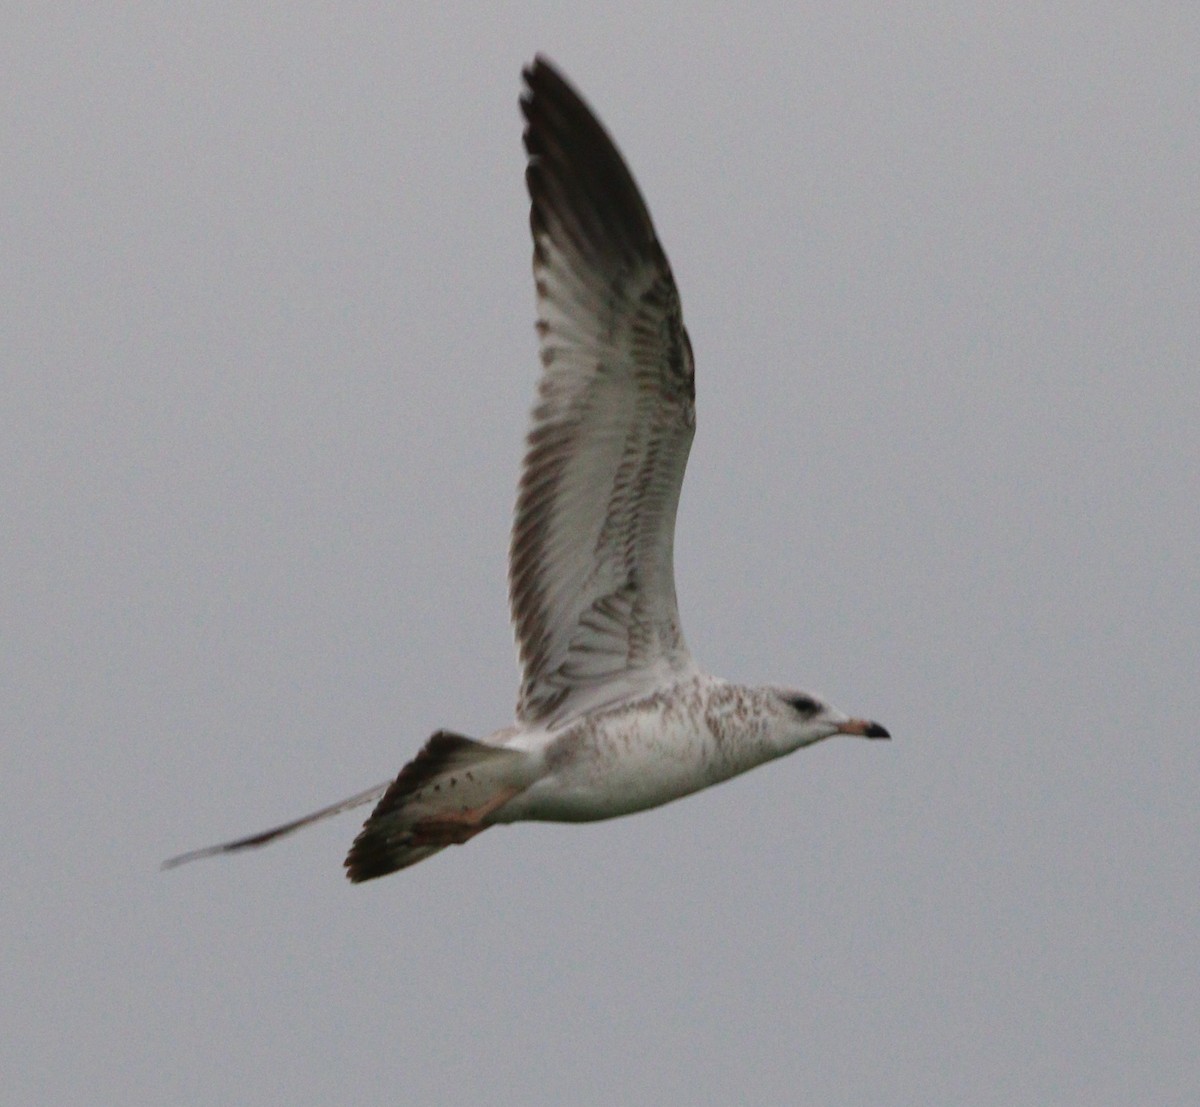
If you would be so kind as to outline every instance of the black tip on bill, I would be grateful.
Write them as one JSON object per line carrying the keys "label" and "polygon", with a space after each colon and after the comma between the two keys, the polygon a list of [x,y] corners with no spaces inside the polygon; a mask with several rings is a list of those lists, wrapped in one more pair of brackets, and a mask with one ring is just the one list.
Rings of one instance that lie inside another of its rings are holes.
{"label": "black tip on bill", "polygon": [[864,737],[874,739],[890,739],[891,735],[883,726],[875,722],[871,722],[866,727],[863,732]]}

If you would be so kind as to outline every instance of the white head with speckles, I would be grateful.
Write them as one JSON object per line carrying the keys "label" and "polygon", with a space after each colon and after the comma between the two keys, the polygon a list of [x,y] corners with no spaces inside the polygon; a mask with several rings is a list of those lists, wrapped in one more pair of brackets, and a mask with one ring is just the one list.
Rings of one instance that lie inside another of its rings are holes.
{"label": "white head with speckles", "polygon": [[879,723],[860,718],[851,717],[813,694],[792,689],[778,688],[772,690],[779,700],[784,726],[793,748],[799,748],[838,734],[842,734],[875,739],[890,739],[890,733]]}

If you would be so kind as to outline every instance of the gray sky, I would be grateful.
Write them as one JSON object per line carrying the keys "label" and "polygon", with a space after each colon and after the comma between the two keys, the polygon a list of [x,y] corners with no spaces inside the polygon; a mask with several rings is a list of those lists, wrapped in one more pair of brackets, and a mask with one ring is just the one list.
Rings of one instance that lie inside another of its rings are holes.
{"label": "gray sky", "polygon": [[[433,1103],[1186,1104],[1200,1095],[1200,680],[1200,372],[1200,17],[1187,4],[1030,6],[745,5],[697,19],[690,8],[615,4],[599,15],[528,2],[481,17],[474,5],[272,6],[253,16],[209,6],[9,7],[0,49],[0,272],[4,431],[0,437],[2,670],[0,1069],[12,1103],[230,1104]],[[677,581],[688,640],[701,663],[730,678],[804,685],[891,728],[893,743],[829,742],[665,809],[591,827],[506,827],[387,880],[352,888],[340,867],[362,811],[257,853],[159,874],[165,855],[261,828],[392,776],[438,725],[481,735],[510,720],[516,681],[504,586],[507,526],[537,366],[517,98],[520,66],[539,48],[558,62],[609,125],[641,184],[674,267],[697,356],[699,427],[679,520]]]}

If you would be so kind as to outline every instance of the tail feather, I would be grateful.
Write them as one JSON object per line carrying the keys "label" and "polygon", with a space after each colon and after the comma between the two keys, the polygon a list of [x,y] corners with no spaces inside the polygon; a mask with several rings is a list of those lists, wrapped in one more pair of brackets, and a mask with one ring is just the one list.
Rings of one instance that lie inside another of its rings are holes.
{"label": "tail feather", "polygon": [[350,880],[359,883],[411,866],[446,847],[422,841],[416,829],[418,823],[487,807],[506,792],[522,791],[530,782],[527,769],[528,757],[524,752],[493,746],[444,730],[436,732],[389,786],[355,840],[344,863]]}

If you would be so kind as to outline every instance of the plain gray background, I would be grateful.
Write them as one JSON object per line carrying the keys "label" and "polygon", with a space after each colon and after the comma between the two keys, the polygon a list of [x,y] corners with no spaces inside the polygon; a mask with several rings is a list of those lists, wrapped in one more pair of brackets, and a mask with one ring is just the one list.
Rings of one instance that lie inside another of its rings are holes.
{"label": "plain gray background", "polygon": [[[15,1104],[631,1103],[754,1104],[1194,1104],[1200,1096],[1199,691],[1200,18],[1191,4],[608,6],[584,15],[566,5],[445,5],[9,6],[1,46],[2,650],[0,1100]],[[832,741],[673,806],[608,824],[503,828],[405,873],[356,889],[339,867],[362,811],[260,852],[158,873],[162,857],[275,823],[392,776],[438,725],[480,735],[510,720],[516,680],[505,594],[507,526],[537,367],[517,99],[520,67],[541,49],[563,66],[616,136],[646,194],[676,273],[697,355],[700,424],[679,518],[678,584],[687,636],[700,662],[731,679],[799,683],[890,727],[892,744]]]}

